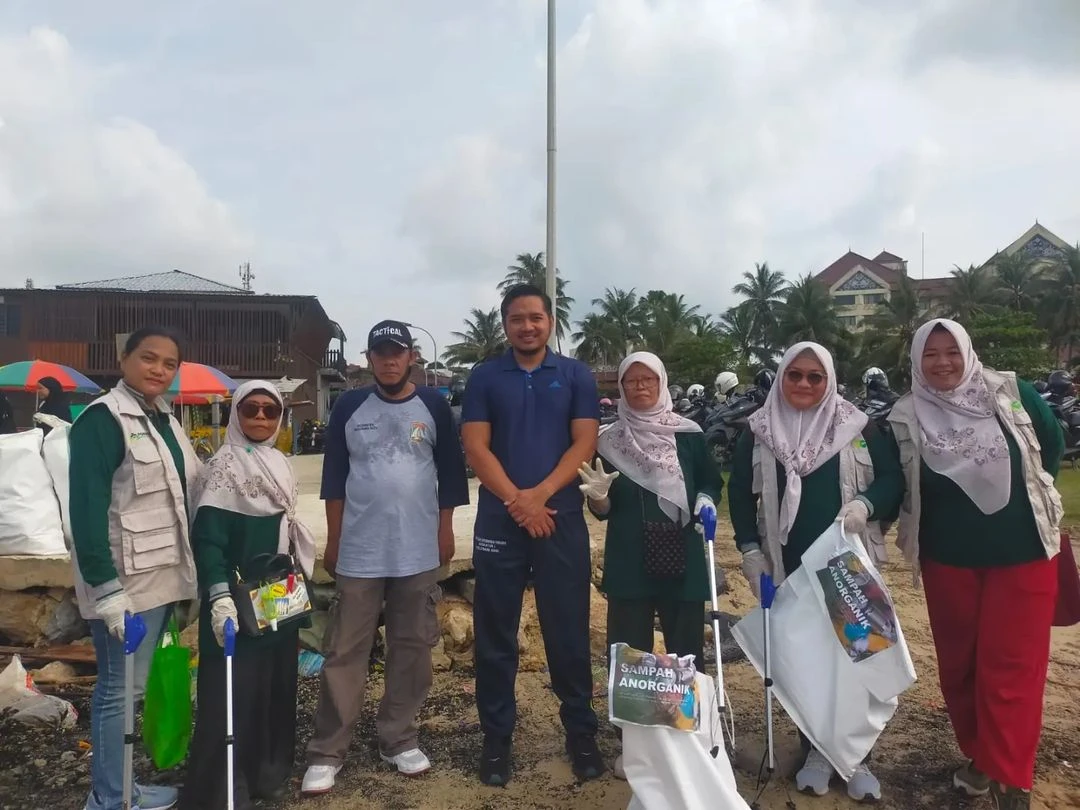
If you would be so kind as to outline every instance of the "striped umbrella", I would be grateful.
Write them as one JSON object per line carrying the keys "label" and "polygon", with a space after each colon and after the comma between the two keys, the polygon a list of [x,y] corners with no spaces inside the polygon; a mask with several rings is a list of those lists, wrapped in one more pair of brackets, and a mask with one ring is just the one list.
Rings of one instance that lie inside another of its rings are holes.
{"label": "striped umbrella", "polygon": [[101,393],[102,389],[90,379],[68,366],[39,360],[17,362],[0,367],[0,389],[7,390],[35,391],[41,379],[45,377],[53,377],[59,382],[64,391],[91,394]]}
{"label": "striped umbrella", "polygon": [[227,395],[237,388],[238,383],[222,372],[210,366],[189,362],[182,362],[172,383],[164,394],[171,397],[197,395]]}

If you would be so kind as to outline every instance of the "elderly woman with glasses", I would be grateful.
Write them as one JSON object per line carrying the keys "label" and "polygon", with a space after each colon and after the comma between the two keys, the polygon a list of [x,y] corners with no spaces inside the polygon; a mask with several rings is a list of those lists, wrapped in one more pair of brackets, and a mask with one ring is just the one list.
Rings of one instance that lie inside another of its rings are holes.
{"label": "elderly woman with glasses", "polygon": [[[880,521],[894,517],[903,496],[904,484],[901,469],[889,443],[864,414],[840,396],[831,355],[820,344],[805,342],[792,346],[782,358],[777,379],[763,407],[750,418],[749,429],[738,439],[729,486],[729,503],[736,544],[743,556],[742,568],[756,596],[760,597],[760,575],[767,572],[778,584],[800,567],[802,556],[833,522],[842,519],[845,530],[862,538],[872,558],[883,560]],[[827,795],[835,771],[824,756],[801,734],[806,760],[795,776],[798,790],[819,796]],[[879,782],[864,761],[847,784],[849,796],[857,801],[876,801],[882,796]]]}

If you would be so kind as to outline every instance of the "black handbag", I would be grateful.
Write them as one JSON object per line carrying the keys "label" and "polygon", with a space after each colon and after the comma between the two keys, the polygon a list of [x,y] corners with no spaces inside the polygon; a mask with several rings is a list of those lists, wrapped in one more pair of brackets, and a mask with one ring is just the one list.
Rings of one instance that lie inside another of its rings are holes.
{"label": "black handbag", "polygon": [[678,578],[685,575],[687,562],[687,546],[679,524],[667,519],[656,521],[646,520],[644,491],[641,489],[641,504],[643,527],[643,559],[645,572],[649,577],[668,579]]}
{"label": "black handbag", "polygon": [[230,584],[230,592],[236,607],[241,632],[245,635],[257,637],[305,619],[313,612],[307,581],[290,554],[263,554],[253,557],[247,567],[247,579],[241,576],[238,568],[235,573],[236,581]]}

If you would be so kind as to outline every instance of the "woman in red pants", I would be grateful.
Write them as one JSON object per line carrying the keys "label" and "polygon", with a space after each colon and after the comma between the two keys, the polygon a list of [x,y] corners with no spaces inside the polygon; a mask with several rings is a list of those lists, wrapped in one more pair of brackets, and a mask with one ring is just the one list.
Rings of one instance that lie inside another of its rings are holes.
{"label": "woman in red pants", "polygon": [[968,760],[953,776],[954,786],[972,796],[991,793],[999,810],[1029,809],[1057,591],[1057,555],[1060,545],[1061,498],[1053,485],[1065,442],[1051,410],[1030,384],[982,366],[962,325],[940,318],[918,329],[911,348],[912,391],[897,402],[889,418],[908,486],[900,516],[898,544],[923,580],[939,666],[940,683],[959,747]]}

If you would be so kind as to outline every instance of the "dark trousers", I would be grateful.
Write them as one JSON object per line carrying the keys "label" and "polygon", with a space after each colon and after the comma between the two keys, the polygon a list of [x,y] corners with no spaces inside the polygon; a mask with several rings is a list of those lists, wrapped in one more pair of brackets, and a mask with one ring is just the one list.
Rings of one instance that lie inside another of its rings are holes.
{"label": "dark trousers", "polygon": [[519,659],[517,638],[523,594],[532,573],[537,608],[553,689],[561,702],[560,717],[568,734],[596,733],[597,719],[591,704],[593,688],[589,634],[591,563],[588,532],[582,512],[555,514],[555,531],[550,538],[533,539],[504,512],[495,515],[478,512],[475,525],[473,559],[476,576],[474,611],[476,694],[480,724],[486,736],[511,737],[516,723],[515,683]]}
{"label": "dark trousers", "polygon": [[[238,649],[233,661],[234,791],[236,809],[253,808],[252,800],[271,796],[285,785],[291,776],[296,749],[296,730],[298,629],[277,631],[289,636],[272,645]],[[226,769],[226,692],[225,661],[223,657],[201,656],[199,665],[197,717],[189,755],[186,781],[178,803],[181,810],[225,810],[227,794]]]}
{"label": "dark trousers", "polygon": [[610,658],[610,646],[615,643],[625,643],[636,649],[648,652],[653,652],[655,618],[659,617],[666,651],[680,656],[691,654],[695,655],[695,664],[699,671],[704,671],[704,606],[702,602],[689,602],[661,599],[623,600],[609,597],[607,601],[607,641]]}

